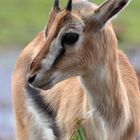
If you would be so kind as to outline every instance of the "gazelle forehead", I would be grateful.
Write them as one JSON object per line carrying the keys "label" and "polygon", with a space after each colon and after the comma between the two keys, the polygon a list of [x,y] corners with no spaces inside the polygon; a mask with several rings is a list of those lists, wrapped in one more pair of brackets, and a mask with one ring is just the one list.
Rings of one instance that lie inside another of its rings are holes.
{"label": "gazelle forehead", "polygon": [[79,15],[75,13],[71,13],[66,11],[63,11],[57,14],[53,23],[55,25],[60,29],[62,29],[59,27],[62,27],[66,25],[66,26],[71,25],[72,26],[73,24],[73,26],[78,24],[84,21],[82,21],[82,19],[78,16]]}
{"label": "gazelle forehead", "polygon": [[67,21],[61,29],[60,32],[67,32],[65,33],[72,32],[79,32],[80,34],[81,30],[82,32],[85,26],[85,24],[83,20],[78,17],[77,17],[74,15],[71,19]]}
{"label": "gazelle forehead", "polygon": [[[82,22],[82,21],[78,15],[68,12],[64,10],[65,11],[60,12],[57,14],[56,14],[54,19],[53,22],[51,20],[51,25],[47,31],[48,33],[47,32],[48,36],[50,34],[55,34],[54,38],[57,36],[60,31],[64,26],[68,27],[69,26],[73,26],[73,28],[75,24],[76,25],[81,22]],[[50,24],[49,22],[48,24]]]}
{"label": "gazelle forehead", "polygon": [[[85,20],[85,17],[91,13],[89,12],[93,12],[97,7],[96,5],[92,3],[85,0],[76,0],[78,1],[73,1],[72,11],[68,11],[64,9],[64,10],[58,12],[52,11],[49,19],[47,32],[48,35],[48,31],[49,32],[52,25],[57,25],[57,26],[59,29],[59,31],[62,27],[63,26],[68,23],[69,24],[80,24],[78,23],[82,20]],[[56,31],[57,33],[57,30]]]}

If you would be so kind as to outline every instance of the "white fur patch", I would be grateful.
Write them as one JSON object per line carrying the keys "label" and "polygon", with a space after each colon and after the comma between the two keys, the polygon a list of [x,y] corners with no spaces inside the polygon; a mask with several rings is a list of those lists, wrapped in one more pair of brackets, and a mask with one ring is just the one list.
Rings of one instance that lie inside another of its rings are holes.
{"label": "white fur patch", "polygon": [[50,128],[50,122],[52,122],[48,120],[50,119],[46,117],[48,116],[44,116],[44,114],[37,110],[32,103],[32,100],[29,99],[27,103],[27,106],[29,114],[32,117],[30,119],[31,123],[29,125],[30,130],[28,131],[30,131],[29,134],[29,140],[54,140],[56,139],[53,132],[52,128]]}
{"label": "white fur patch", "polygon": [[49,70],[52,66],[57,57],[60,53],[62,49],[62,47],[59,42],[54,39],[49,50],[49,52],[46,57],[43,61],[42,66],[46,69],[44,70]]}

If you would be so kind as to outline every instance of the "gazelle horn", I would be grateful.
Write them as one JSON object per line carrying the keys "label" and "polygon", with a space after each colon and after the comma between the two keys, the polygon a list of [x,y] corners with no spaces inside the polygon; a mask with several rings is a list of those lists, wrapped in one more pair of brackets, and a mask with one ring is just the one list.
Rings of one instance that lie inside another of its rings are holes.
{"label": "gazelle horn", "polygon": [[67,11],[71,11],[72,9],[72,0],[69,0],[66,8]]}
{"label": "gazelle horn", "polygon": [[59,6],[59,0],[54,0],[54,9],[60,9]]}

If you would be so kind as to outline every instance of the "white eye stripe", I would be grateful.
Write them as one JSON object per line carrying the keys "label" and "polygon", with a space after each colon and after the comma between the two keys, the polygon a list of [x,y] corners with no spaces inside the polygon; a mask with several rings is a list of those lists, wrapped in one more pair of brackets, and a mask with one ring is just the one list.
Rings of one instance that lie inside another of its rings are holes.
{"label": "white eye stripe", "polygon": [[72,33],[76,33],[78,32],[74,29],[71,28],[67,30],[66,29],[65,33],[69,33],[74,32]]}
{"label": "white eye stripe", "polygon": [[45,70],[49,70],[52,66],[54,62],[57,58],[61,52],[63,48],[62,47],[59,42],[58,44],[56,40],[55,39],[52,43],[52,44],[47,55],[45,59],[43,60],[42,65],[45,69]]}
{"label": "white eye stripe", "polygon": [[83,31],[85,24],[82,22],[78,22],[80,23],[69,24],[71,25],[67,25],[61,30],[64,32],[69,33],[70,32],[79,33],[83,32]]}

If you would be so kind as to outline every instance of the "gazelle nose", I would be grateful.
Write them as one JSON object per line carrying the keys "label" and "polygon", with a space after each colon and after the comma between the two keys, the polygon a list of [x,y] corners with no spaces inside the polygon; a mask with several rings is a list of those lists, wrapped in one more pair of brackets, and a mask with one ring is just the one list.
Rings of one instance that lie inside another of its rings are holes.
{"label": "gazelle nose", "polygon": [[30,84],[33,83],[36,77],[36,74],[32,75],[29,75],[28,77],[28,81]]}

